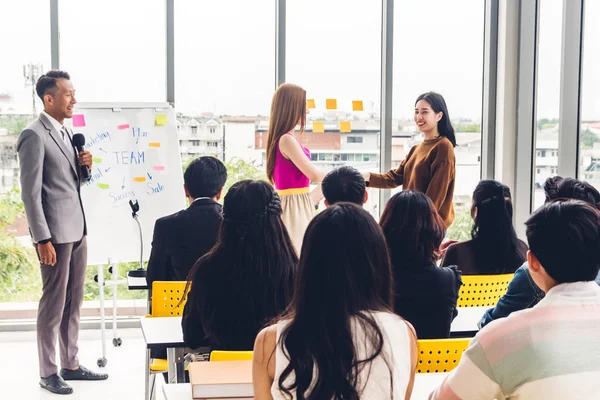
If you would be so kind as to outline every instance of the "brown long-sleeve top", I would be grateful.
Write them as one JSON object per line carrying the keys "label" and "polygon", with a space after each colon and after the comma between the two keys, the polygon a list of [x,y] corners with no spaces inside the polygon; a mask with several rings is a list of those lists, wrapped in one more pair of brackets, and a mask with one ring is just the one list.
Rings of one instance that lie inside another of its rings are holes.
{"label": "brown long-sleeve top", "polygon": [[453,197],[455,184],[455,157],[453,145],[446,137],[442,137],[425,141],[412,147],[406,157],[396,170],[391,170],[384,174],[370,173],[369,187],[380,188],[393,188],[402,185],[404,190],[414,190],[424,193],[431,199],[447,228],[451,225],[454,219]]}

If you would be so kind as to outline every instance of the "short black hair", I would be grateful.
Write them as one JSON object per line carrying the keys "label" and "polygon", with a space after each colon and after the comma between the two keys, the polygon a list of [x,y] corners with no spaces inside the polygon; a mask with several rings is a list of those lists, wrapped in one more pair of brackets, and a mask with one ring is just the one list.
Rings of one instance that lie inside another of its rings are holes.
{"label": "short black hair", "polygon": [[595,280],[600,269],[600,212],[590,204],[579,200],[559,200],[544,205],[533,214],[526,222],[526,232],[530,250],[537,258],[548,274],[559,283],[586,281],[591,281]]}
{"label": "short black hair", "polygon": [[186,169],[184,175],[184,183],[190,196],[195,199],[201,197],[207,197],[211,198],[217,195],[224,185],[227,179],[227,170],[224,164],[218,158],[211,156],[202,156],[192,161]]}
{"label": "short black hair", "polygon": [[70,80],[70,76],[67,72],[59,70],[50,70],[45,74],[39,77],[36,84],[36,91],[43,104],[44,100],[44,96],[49,93],[52,95],[56,95],[57,83],[57,79],[65,79]]}
{"label": "short black hair", "polygon": [[342,166],[331,171],[325,176],[321,184],[321,189],[326,201],[331,205],[340,202],[350,202],[362,206],[364,202],[366,187],[365,179],[359,171],[350,166]]}

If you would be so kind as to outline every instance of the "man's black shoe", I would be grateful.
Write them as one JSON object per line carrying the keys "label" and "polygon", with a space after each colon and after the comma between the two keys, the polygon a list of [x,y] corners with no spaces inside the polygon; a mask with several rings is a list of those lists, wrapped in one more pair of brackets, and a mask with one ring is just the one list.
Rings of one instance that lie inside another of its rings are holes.
{"label": "man's black shoe", "polygon": [[64,394],[64,395],[73,393],[72,387],[67,384],[63,379],[63,378],[56,374],[54,374],[45,378],[41,378],[39,383],[41,387],[53,393],[58,394]]}
{"label": "man's black shoe", "polygon": [[99,373],[91,371],[84,367],[80,365],[76,370],[73,370],[62,368],[60,372],[60,376],[66,381],[71,380],[92,380],[90,381],[104,380],[108,379],[108,374],[103,373]]}

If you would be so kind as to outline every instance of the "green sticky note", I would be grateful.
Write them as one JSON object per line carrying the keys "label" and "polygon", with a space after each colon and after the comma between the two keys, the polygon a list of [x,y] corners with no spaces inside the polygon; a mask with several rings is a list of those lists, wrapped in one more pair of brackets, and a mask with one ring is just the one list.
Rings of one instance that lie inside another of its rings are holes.
{"label": "green sticky note", "polygon": [[101,163],[102,161],[102,159],[100,158],[94,158],[92,159],[94,163]]}
{"label": "green sticky note", "polygon": [[97,183],[97,186],[102,189],[109,189],[110,185],[109,184]]}
{"label": "green sticky note", "polygon": [[166,115],[158,114],[160,115],[155,115],[155,124],[159,126],[163,126],[167,124],[168,122],[167,116]]}

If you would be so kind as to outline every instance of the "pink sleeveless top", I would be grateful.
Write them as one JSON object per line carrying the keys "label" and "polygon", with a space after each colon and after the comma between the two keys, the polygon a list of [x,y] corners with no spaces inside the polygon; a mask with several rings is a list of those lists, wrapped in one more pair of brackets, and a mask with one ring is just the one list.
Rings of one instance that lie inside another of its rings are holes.
{"label": "pink sleeveless top", "polygon": [[[309,187],[310,181],[296,166],[292,161],[285,158],[280,151],[278,141],[276,148],[276,157],[273,175],[273,179],[276,189],[279,190],[305,188]],[[311,156],[310,150],[305,147],[292,135],[298,142],[309,160],[310,160]]]}

